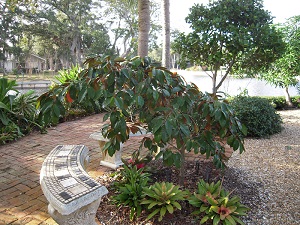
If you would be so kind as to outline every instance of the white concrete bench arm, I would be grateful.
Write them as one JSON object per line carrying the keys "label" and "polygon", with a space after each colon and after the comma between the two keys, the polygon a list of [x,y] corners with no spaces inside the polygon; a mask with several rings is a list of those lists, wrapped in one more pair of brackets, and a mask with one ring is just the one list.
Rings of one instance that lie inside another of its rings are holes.
{"label": "white concrete bench arm", "polygon": [[107,194],[108,190],[94,180],[86,173],[85,168],[88,161],[88,149],[82,145],[59,145],[51,151],[44,161],[40,175],[40,182],[42,190],[46,198],[49,202],[48,212],[58,224],[95,224],[95,215],[101,200],[102,196]]}

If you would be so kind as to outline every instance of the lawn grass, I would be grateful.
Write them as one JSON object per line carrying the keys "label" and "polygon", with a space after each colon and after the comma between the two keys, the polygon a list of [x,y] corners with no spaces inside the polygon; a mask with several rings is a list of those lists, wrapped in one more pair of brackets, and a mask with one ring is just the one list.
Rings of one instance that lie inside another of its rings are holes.
{"label": "lawn grass", "polygon": [[2,72],[1,74],[0,72],[0,77],[4,77],[10,80],[16,80],[17,82],[26,81],[46,80],[50,80],[51,81],[55,80],[55,76],[59,74],[56,72],[51,73],[50,71],[50,73],[46,73],[32,74],[26,74],[22,75],[20,74],[16,75],[10,74],[3,76]]}

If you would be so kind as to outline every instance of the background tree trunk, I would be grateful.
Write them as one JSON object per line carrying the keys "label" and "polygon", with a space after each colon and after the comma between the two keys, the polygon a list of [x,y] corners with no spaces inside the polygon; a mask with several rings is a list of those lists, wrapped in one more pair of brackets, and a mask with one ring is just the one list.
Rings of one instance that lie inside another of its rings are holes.
{"label": "background tree trunk", "polygon": [[290,95],[288,89],[288,87],[285,87],[285,95],[286,103],[288,107],[293,107],[293,103],[292,103]]}
{"label": "background tree trunk", "polygon": [[170,0],[161,0],[162,7],[163,13],[163,25],[162,23],[163,29],[163,41],[162,60],[162,66],[166,67],[166,68],[170,69]]}
{"label": "background tree trunk", "polygon": [[139,0],[138,2],[139,22],[139,28],[138,47],[138,54],[140,57],[144,57],[148,55],[148,44],[149,40],[150,22],[150,1],[148,0]]}

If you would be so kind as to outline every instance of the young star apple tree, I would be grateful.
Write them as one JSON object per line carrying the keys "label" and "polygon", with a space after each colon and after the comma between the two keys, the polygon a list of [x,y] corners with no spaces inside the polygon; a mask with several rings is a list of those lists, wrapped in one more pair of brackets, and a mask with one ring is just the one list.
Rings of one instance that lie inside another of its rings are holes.
{"label": "young star apple tree", "polygon": [[[210,2],[207,6],[196,4],[190,9],[190,13],[186,19],[193,31],[186,35],[182,33],[175,42],[175,48],[177,52],[181,54],[181,61],[186,61],[210,68],[212,73],[208,73],[212,80],[213,87],[211,92],[216,93],[229,73],[233,73],[253,75],[258,73],[263,68],[268,68],[270,63],[276,60],[280,54],[283,45],[281,37],[278,33],[275,28],[271,26],[272,19],[268,11],[265,11],[261,0],[220,0]],[[222,65],[226,68],[225,74],[221,76],[221,79],[217,82],[218,71]]]}
{"label": "young star apple tree", "polygon": [[[205,154],[207,158],[211,157],[215,165],[220,168],[224,168],[225,150],[225,145],[229,145],[235,150],[244,151],[243,138],[242,133],[246,134],[246,129],[235,116],[233,111],[227,102],[220,100],[216,95],[202,94],[196,86],[186,84],[182,78],[163,68],[154,68],[150,58],[144,58],[136,57],[130,60],[121,59],[112,60],[108,57],[102,59],[92,58],[86,61],[87,68],[80,73],[79,80],[56,87],[49,92],[44,94],[39,98],[40,108],[40,118],[55,118],[65,111],[62,107],[69,102],[89,102],[102,101],[102,107],[109,110],[104,118],[109,121],[102,129],[102,134],[110,140],[103,149],[111,156],[120,148],[120,143],[128,141],[130,132],[135,134],[141,126],[147,129],[153,136],[144,138],[141,145],[149,150],[150,155],[155,152],[157,158],[162,157],[164,162],[168,165],[174,165],[180,168],[180,183],[183,184],[185,171],[185,155],[186,151],[198,154]],[[158,153],[158,147],[167,147],[163,150]]]}

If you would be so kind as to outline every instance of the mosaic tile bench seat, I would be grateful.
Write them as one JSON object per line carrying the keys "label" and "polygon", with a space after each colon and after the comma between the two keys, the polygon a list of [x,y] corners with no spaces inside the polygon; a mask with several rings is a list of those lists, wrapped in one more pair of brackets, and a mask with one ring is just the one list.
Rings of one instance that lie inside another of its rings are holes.
{"label": "mosaic tile bench seat", "polygon": [[42,190],[49,203],[48,207],[48,211],[51,216],[58,224],[63,225],[71,224],[74,225],[81,225],[85,224],[92,225],[96,225],[95,218],[96,212],[101,200],[102,196],[107,194],[108,190],[89,176],[85,170],[85,167],[89,161],[88,148],[83,145],[58,145],[51,151],[44,161],[42,167],[40,175],[40,182]]}

